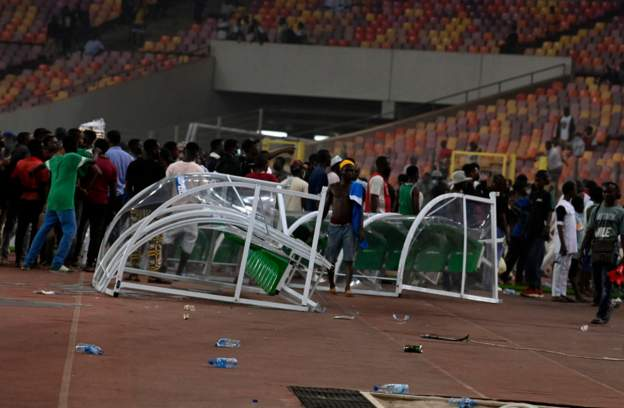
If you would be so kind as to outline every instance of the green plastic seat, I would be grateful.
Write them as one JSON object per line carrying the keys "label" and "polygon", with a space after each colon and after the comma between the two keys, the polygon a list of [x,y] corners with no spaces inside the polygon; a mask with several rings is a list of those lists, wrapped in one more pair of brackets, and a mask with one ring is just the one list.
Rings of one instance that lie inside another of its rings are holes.
{"label": "green plastic seat", "polygon": [[[249,251],[245,271],[256,283],[260,287],[269,295],[273,295],[277,294],[277,287],[289,263],[288,259],[252,244]],[[224,238],[216,254],[213,262],[218,263],[223,263],[238,264],[240,261],[240,253],[244,246],[244,240],[238,236],[230,233],[224,233]]]}
{"label": "green plastic seat", "polygon": [[412,245],[406,263],[406,271],[414,270],[420,272],[442,272],[445,270],[449,253],[451,249],[451,241],[443,229],[439,229],[436,224],[424,225],[422,230],[418,234],[416,240]]}
{"label": "green plastic seat", "polygon": [[213,261],[215,263],[231,264],[235,264],[239,263],[240,259],[240,252],[242,251],[244,244],[244,240],[233,234],[228,233],[224,233],[224,238],[215,255]]}
{"label": "green plastic seat", "polygon": [[[434,226],[434,229],[437,233],[444,234],[447,239],[449,244],[447,270],[452,273],[462,273],[464,235],[463,228],[442,224]],[[477,272],[483,250],[483,244],[476,240],[468,238],[467,242],[466,273],[473,273]]]}
{"label": "green plastic seat", "polygon": [[277,287],[289,263],[288,259],[277,255],[263,249],[255,248],[251,248],[248,257],[246,265],[246,274],[253,278],[257,285],[263,289],[267,294],[272,295],[277,294]]}
{"label": "green plastic seat", "polygon": [[385,260],[382,266],[385,271],[394,271],[398,270],[401,254],[407,233],[407,230],[403,228],[401,224],[386,222],[382,221],[376,222],[371,225],[371,230],[379,234],[385,238],[387,243],[386,246]]}
{"label": "green plastic seat", "polygon": [[372,231],[367,231],[366,236],[368,244],[368,248],[364,249],[358,247],[356,253],[354,265],[354,270],[381,270],[384,263],[387,244],[386,240],[382,235]]}
{"label": "green plastic seat", "polygon": [[[474,273],[478,271],[479,262],[483,251],[483,244],[475,240],[469,239],[467,244],[468,249],[466,259],[466,273]],[[462,273],[463,255],[463,251],[453,251],[449,254],[448,267],[448,272],[459,273]]]}
{"label": "green plastic seat", "polygon": [[413,269],[422,272],[440,272],[444,271],[447,261],[447,253],[442,249],[429,248],[421,251],[414,257],[413,264]]}

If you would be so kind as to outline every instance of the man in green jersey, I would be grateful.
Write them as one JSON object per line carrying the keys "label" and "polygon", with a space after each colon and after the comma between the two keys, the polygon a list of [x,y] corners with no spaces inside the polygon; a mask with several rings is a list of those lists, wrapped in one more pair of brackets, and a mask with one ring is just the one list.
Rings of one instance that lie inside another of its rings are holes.
{"label": "man in green jersey", "polygon": [[423,199],[423,195],[418,188],[417,184],[419,177],[419,171],[417,166],[412,165],[406,169],[407,181],[406,183],[402,184],[399,190],[399,213],[403,215],[417,215],[420,211]]}
{"label": "man in green jersey", "polygon": [[64,154],[56,154],[44,164],[51,174],[51,185],[47,200],[47,207],[43,224],[36,235],[24,261],[23,269],[27,270],[34,264],[45,241],[47,233],[53,228],[56,223],[60,223],[62,228],[62,236],[51,266],[51,271],[64,272],[69,272],[68,268],[64,265],[65,259],[68,254],[74,236],[76,232],[76,220],[74,204],[74,197],[76,186],[78,169],[91,161],[76,153],[79,139],[76,134],[69,134],[63,138],[63,146]]}

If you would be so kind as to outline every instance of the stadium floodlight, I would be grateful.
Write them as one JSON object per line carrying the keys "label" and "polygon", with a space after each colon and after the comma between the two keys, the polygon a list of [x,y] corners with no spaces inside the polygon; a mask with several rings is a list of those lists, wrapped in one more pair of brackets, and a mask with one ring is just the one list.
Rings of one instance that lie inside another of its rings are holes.
{"label": "stadium floodlight", "polygon": [[284,138],[288,137],[288,133],[287,132],[271,130],[261,130],[261,135],[266,136],[280,138]]}
{"label": "stadium floodlight", "polygon": [[318,142],[319,141],[323,141],[329,139],[330,136],[326,135],[315,135],[314,138],[314,140]]}

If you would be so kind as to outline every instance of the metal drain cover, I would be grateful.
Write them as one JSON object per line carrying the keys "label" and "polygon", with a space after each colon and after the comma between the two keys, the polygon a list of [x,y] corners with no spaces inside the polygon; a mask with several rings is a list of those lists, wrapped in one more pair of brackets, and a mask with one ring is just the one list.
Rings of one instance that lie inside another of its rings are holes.
{"label": "metal drain cover", "polygon": [[375,408],[365,397],[361,395],[359,391],[330,388],[320,388],[293,386],[289,386],[290,391],[294,393],[301,402],[305,408]]}

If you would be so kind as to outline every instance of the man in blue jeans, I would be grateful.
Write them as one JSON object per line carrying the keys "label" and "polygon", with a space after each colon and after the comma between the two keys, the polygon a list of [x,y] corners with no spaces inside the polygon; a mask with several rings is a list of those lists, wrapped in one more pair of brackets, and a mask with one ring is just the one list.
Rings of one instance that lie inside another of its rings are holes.
{"label": "man in blue jeans", "polygon": [[526,258],[525,269],[528,286],[528,288],[522,292],[522,296],[534,298],[541,298],[544,296],[541,287],[542,265],[545,253],[545,243],[549,236],[549,223],[553,207],[550,193],[544,189],[550,182],[548,173],[542,169],[535,174],[535,182],[532,188],[529,198],[529,214],[524,238],[528,247],[528,252],[525,257]]}
{"label": "man in blue jeans", "polygon": [[[355,229],[359,232],[359,239],[364,240],[364,232],[362,226],[363,218],[360,214],[354,214],[354,205],[361,210],[362,194],[358,197],[352,197],[351,190],[352,182],[355,177],[355,163],[350,160],[343,160],[340,164],[340,182],[332,184],[329,188],[322,218],[326,217],[331,206],[332,213],[328,230],[328,243],[326,251],[326,259],[334,265],[328,273],[328,277],[330,288],[330,293],[336,294],[334,277],[335,271],[335,264],[341,251],[344,255],[342,260],[346,267],[347,271],[345,283],[345,296],[352,296],[350,288],[353,272],[353,263],[356,251],[356,242]],[[355,215],[355,222],[359,223],[358,228],[353,229],[354,219]]]}
{"label": "man in blue jeans", "polygon": [[44,222],[35,237],[24,261],[22,269],[27,270],[34,264],[45,241],[47,233],[53,228],[56,223],[60,223],[62,228],[62,236],[51,266],[51,272],[67,272],[71,271],[64,264],[76,232],[76,220],[74,204],[74,199],[78,169],[91,161],[76,153],[78,146],[78,138],[76,134],[71,133],[63,138],[63,154],[57,154],[32,172],[39,170],[44,166],[51,172],[51,185],[47,200],[47,207]]}

